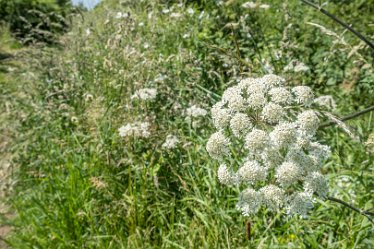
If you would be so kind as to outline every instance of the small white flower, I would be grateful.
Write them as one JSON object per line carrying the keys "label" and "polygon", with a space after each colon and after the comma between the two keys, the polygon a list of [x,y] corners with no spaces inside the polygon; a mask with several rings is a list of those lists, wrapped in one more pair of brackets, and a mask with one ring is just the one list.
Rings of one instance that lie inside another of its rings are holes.
{"label": "small white flower", "polygon": [[255,110],[257,110],[263,107],[266,103],[266,99],[264,94],[262,93],[253,93],[248,97],[247,102],[248,106]]}
{"label": "small white flower", "polygon": [[273,131],[269,134],[271,140],[277,147],[281,148],[286,147],[290,145],[295,141],[296,131],[296,125],[292,123],[282,123],[275,126],[275,127]]}
{"label": "small white flower", "polygon": [[276,88],[272,88],[269,92],[270,97],[271,95],[271,100],[274,102],[278,104],[290,104],[292,101],[292,95],[286,88],[282,87],[274,87]]}
{"label": "small white flower", "polygon": [[279,76],[272,74],[266,74],[268,75],[264,75],[261,79],[264,83],[266,85],[270,88],[276,87],[283,86],[285,82],[285,79]]}
{"label": "small white flower", "polygon": [[251,122],[250,118],[246,114],[242,113],[236,113],[232,118],[230,122],[230,127],[233,133],[236,137],[240,137],[253,127],[253,125]]}
{"label": "small white flower", "polygon": [[170,16],[172,18],[179,18],[183,15],[180,13],[171,13]]}
{"label": "small white flower", "polygon": [[289,197],[289,199],[288,203],[286,207],[287,213],[290,215],[295,215],[297,214],[305,218],[307,217],[307,212],[311,209],[313,208],[312,196],[308,193],[304,192],[298,192],[300,193],[295,193]]}
{"label": "small white flower", "polygon": [[242,7],[248,9],[252,9],[257,8],[257,4],[253,2],[244,2],[246,3],[242,4]]}
{"label": "small white flower", "polygon": [[212,117],[213,121],[214,124],[217,129],[222,129],[227,127],[230,121],[231,115],[230,109],[224,108],[222,102],[218,102],[212,107],[211,112]]}
{"label": "small white flower", "polygon": [[156,99],[157,93],[157,89],[153,88],[144,88],[136,91],[131,97],[131,99],[136,99],[145,100],[152,100]]}
{"label": "small white flower", "polygon": [[321,96],[315,99],[314,102],[314,103],[323,108],[334,111],[336,108],[336,103],[333,97],[329,95],[324,95],[326,96]]}
{"label": "small white flower", "polygon": [[261,116],[267,122],[272,124],[277,123],[282,120],[283,120],[286,113],[285,112],[282,106],[279,105],[274,103],[270,102],[263,108]]}
{"label": "small white flower", "polygon": [[297,118],[296,124],[303,130],[310,132],[314,132],[318,129],[320,122],[318,117],[315,111],[311,110],[306,110],[298,115]]}
{"label": "small white flower", "polygon": [[226,164],[221,164],[218,169],[217,173],[219,181],[223,184],[226,185],[237,184],[238,182],[236,175],[227,168]]}
{"label": "small white flower", "polygon": [[276,177],[278,182],[283,186],[287,186],[294,183],[295,182],[300,179],[301,175],[302,175],[302,171],[298,165],[293,162],[289,161],[286,161],[279,166],[276,171]]}
{"label": "small white flower", "polygon": [[241,181],[246,182],[250,184],[255,184],[259,181],[263,181],[266,179],[267,175],[267,170],[256,161],[248,161],[244,163],[244,164],[240,169],[239,167],[238,174],[239,176]]}
{"label": "small white flower", "polygon": [[266,4],[262,4],[258,7],[264,9],[269,9],[270,7],[270,5]]}
{"label": "small white flower", "polygon": [[262,78],[258,79],[251,79],[252,82],[247,86],[247,93],[251,95],[260,94],[265,95],[267,92],[270,85],[270,83],[268,86],[266,79]]}
{"label": "small white flower", "polygon": [[245,144],[247,148],[247,149],[255,151],[264,149],[269,143],[269,137],[267,133],[265,131],[257,129],[254,129],[246,135],[245,140]]}
{"label": "small white flower", "polygon": [[195,105],[192,106],[188,108],[187,107],[186,113],[187,117],[191,117],[195,118],[199,117],[203,117],[207,115],[207,111],[205,109],[198,107]]}
{"label": "small white flower", "polygon": [[163,143],[162,147],[166,149],[172,149],[176,148],[180,141],[179,141],[178,137],[174,136],[176,135],[171,135],[169,134],[166,138],[165,142]]}
{"label": "small white flower", "polygon": [[239,201],[236,206],[239,211],[241,211],[244,216],[248,216],[248,215],[257,213],[262,203],[262,194],[250,188],[247,188],[241,192]]}
{"label": "small white flower", "polygon": [[322,164],[325,160],[331,156],[331,151],[329,146],[323,145],[316,142],[311,142],[309,145],[309,155],[315,156],[318,160],[319,164]]}
{"label": "small white flower", "polygon": [[187,11],[188,14],[192,16],[195,12],[192,8],[188,8]]}
{"label": "small white flower", "polygon": [[270,185],[272,184],[268,185],[267,185],[260,189],[261,194],[262,192],[263,197],[263,201],[270,211],[277,211],[283,204],[285,200],[285,195],[284,190],[274,185]]}
{"label": "small white flower", "polygon": [[222,100],[224,103],[228,103],[228,108],[238,111],[242,110],[245,106],[245,100],[243,96],[241,91],[242,91],[238,86],[234,86],[227,89],[226,90],[223,94],[222,96]]}
{"label": "small white flower", "polygon": [[212,158],[218,159],[222,158],[222,156],[226,155],[230,152],[228,147],[230,143],[229,139],[224,135],[222,131],[215,132],[217,133],[212,134],[208,141],[206,145],[206,149]]}
{"label": "small white flower", "polygon": [[310,87],[304,86],[297,86],[293,88],[292,91],[295,95],[296,101],[297,103],[305,105],[309,105],[313,102],[314,96],[312,91]]}
{"label": "small white flower", "polygon": [[311,194],[315,193],[319,196],[324,198],[327,197],[328,189],[328,184],[325,178],[321,173],[317,172],[311,172],[306,178],[304,184],[304,190],[309,193]]}
{"label": "small white flower", "polygon": [[127,18],[129,16],[128,13],[117,12],[115,18],[118,19]]}
{"label": "small white flower", "polygon": [[122,137],[127,137],[144,138],[148,138],[150,135],[150,130],[149,132],[150,124],[151,123],[145,122],[133,122],[135,123],[130,123],[126,125],[119,128],[119,135]]}

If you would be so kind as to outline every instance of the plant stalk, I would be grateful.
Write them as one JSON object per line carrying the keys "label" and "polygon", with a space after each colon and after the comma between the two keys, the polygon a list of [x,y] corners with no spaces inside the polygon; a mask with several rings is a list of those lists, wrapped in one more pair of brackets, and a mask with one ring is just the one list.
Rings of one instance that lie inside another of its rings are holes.
{"label": "plant stalk", "polygon": [[355,35],[361,40],[367,44],[368,46],[374,50],[374,44],[370,41],[363,35],[359,32],[352,28],[351,26],[344,22],[339,19],[335,16],[319,6],[309,1],[305,0],[301,0],[301,2],[310,6],[315,9],[319,10],[322,13],[341,25],[342,26],[347,29]]}
{"label": "plant stalk", "polygon": [[373,218],[370,216],[374,216],[374,213],[372,212],[367,211],[359,209],[348,203],[343,201],[343,200],[338,199],[330,196],[328,196],[327,199],[328,200],[341,204],[346,207],[351,209],[366,217],[370,222],[374,224]]}

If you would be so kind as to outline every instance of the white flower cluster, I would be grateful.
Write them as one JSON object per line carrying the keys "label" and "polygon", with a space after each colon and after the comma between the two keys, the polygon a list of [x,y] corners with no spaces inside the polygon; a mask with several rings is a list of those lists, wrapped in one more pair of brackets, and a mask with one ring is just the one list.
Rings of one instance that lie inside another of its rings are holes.
{"label": "white flower cluster", "polygon": [[131,97],[131,99],[138,99],[147,101],[148,100],[154,100],[156,98],[157,94],[157,89],[153,88],[144,88],[136,91]]}
{"label": "white flower cluster", "polygon": [[319,171],[324,162],[330,155],[329,147],[316,142],[315,134],[320,124],[318,112],[310,109],[314,102],[314,96],[312,90],[306,86],[287,87],[283,78],[270,74],[260,78],[249,78],[241,80],[238,84],[229,88],[223,93],[221,101],[215,104],[211,110],[213,122],[218,131],[211,135],[206,145],[206,149],[212,158],[218,160],[221,164],[218,170],[218,176],[220,183],[228,185],[237,185],[243,189],[237,207],[244,215],[255,214],[263,205],[272,211],[284,210],[291,215],[298,214],[305,217],[309,209],[313,207],[313,193],[323,198],[327,196],[328,188],[327,181]]}
{"label": "white flower cluster", "polygon": [[123,126],[118,129],[120,137],[125,137],[144,138],[148,138],[150,135],[151,134],[149,130],[150,130],[150,123],[146,122],[133,122],[135,123],[130,123]]}
{"label": "white flower cluster", "polygon": [[207,111],[205,109],[198,107],[195,105],[192,106],[186,109],[186,116],[191,118],[195,118],[203,116],[206,116],[207,115]]}
{"label": "white flower cluster", "polygon": [[168,135],[166,138],[166,139],[162,146],[165,150],[166,149],[170,150],[176,148],[179,142],[180,142],[178,138],[174,135]]}
{"label": "white flower cluster", "polygon": [[248,9],[254,9],[256,8],[265,9],[265,10],[270,8],[270,5],[266,4],[258,4],[254,2],[244,2],[246,3],[242,4],[242,7]]}

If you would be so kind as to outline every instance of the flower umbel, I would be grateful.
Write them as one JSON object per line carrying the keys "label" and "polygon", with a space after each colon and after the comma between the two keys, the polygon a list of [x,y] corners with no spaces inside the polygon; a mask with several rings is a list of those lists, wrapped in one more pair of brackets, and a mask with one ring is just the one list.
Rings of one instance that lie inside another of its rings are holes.
{"label": "flower umbel", "polygon": [[249,78],[241,80],[238,85],[231,86],[222,94],[222,100],[213,106],[211,111],[214,124],[218,131],[211,135],[205,147],[212,158],[220,161],[221,165],[218,170],[218,177],[220,182],[226,185],[234,185],[244,189],[241,193],[237,208],[244,215],[256,214],[262,206],[273,212],[284,211],[291,216],[297,214],[305,217],[313,205],[311,195],[315,194],[323,198],[327,195],[328,187],[327,182],[322,174],[318,172],[330,154],[329,147],[316,142],[315,134],[320,124],[320,115],[317,110],[311,109],[313,105],[320,106],[328,101],[324,99],[315,102],[312,90],[306,86],[286,87],[284,78],[270,74],[260,78]]}

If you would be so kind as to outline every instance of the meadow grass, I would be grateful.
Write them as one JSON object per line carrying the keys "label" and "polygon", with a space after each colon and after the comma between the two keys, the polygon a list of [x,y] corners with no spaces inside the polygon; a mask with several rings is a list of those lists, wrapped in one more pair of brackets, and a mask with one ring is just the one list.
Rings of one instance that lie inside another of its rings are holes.
{"label": "meadow grass", "polygon": [[[338,204],[318,199],[308,218],[289,217],[264,211],[254,217],[244,218],[235,208],[240,189],[223,187],[218,181],[216,172],[218,165],[209,156],[205,149],[206,141],[214,129],[210,118],[185,119],[185,109],[194,104],[207,109],[220,99],[221,92],[242,76],[259,76],[271,70],[284,76],[290,85],[306,84],[312,87],[317,95],[330,94],[337,100],[338,108],[334,114],[341,116],[374,104],[372,53],[361,46],[347,58],[353,47],[362,45],[349,34],[343,34],[347,44],[336,44],[337,37],[331,37],[310,26],[307,22],[325,23],[334,29],[333,23],[297,3],[284,4],[280,1],[274,1],[269,10],[244,10],[240,5],[245,1],[217,6],[213,0],[199,4],[180,5],[158,1],[125,1],[121,4],[106,0],[100,7],[82,17],[76,16],[73,31],[61,38],[63,48],[44,48],[32,54],[23,64],[24,75],[19,72],[15,94],[8,94],[13,84],[4,84],[3,93],[12,103],[13,114],[8,123],[17,122],[15,141],[12,145],[13,163],[17,168],[15,191],[9,201],[17,216],[13,220],[13,232],[7,242],[14,248],[374,248],[372,224],[363,216]],[[363,143],[373,131],[373,112],[347,122],[360,141],[354,141],[337,126],[330,126],[318,131],[318,137],[323,143],[331,146],[333,154],[322,170],[329,180],[330,194],[363,209],[370,209],[373,205],[373,155],[368,152]],[[118,133],[118,128],[127,123],[145,120],[151,123],[152,137],[145,139],[122,139]],[[130,99],[134,91],[146,87],[156,87],[158,91],[156,101],[146,103]],[[311,68],[305,72],[284,72],[283,68],[296,58]],[[177,135],[181,141],[178,147],[170,152],[161,148],[167,134]],[[252,226],[251,239],[246,238],[245,225],[249,220]],[[129,13],[128,17],[116,18],[117,12]],[[352,4],[345,8],[359,7]]]}

